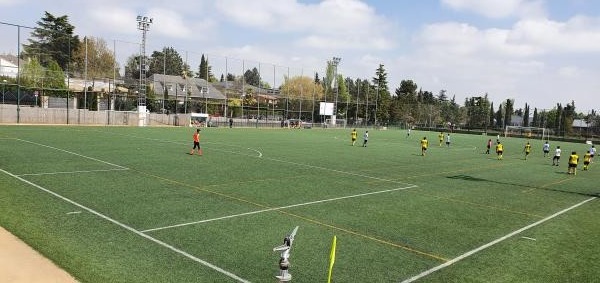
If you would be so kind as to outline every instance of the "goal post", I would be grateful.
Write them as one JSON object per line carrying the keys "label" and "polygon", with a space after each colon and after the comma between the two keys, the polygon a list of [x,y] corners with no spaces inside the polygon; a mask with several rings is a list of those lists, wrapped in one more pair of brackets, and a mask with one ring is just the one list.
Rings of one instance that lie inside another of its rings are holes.
{"label": "goal post", "polygon": [[549,138],[549,130],[546,128],[534,127],[512,126],[506,126],[504,132],[504,137],[519,137],[535,139],[548,140]]}

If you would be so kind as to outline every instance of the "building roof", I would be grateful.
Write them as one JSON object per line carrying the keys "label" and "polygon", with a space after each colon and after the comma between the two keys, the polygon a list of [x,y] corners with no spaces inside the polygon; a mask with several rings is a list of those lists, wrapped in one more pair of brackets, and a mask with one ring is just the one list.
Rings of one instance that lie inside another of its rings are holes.
{"label": "building roof", "polygon": [[[88,87],[88,91],[93,92],[97,92],[112,93],[114,89],[115,85],[113,80],[86,80],[79,78],[68,78],[68,82],[66,78],[64,83],[68,83],[69,90],[76,92],[84,92],[86,87]],[[127,88],[118,86],[116,91],[119,93],[124,93],[129,92]]]}
{"label": "building roof", "polygon": [[20,59],[17,58],[17,56],[9,54],[0,54],[0,59],[2,59],[10,63],[15,66],[17,66],[19,63],[20,60],[20,65],[25,65],[26,63],[24,60]]}
{"label": "building roof", "polygon": [[147,79],[149,85],[157,92],[166,88],[169,96],[174,96],[177,94],[181,95],[181,99],[183,99],[183,94],[188,90],[190,98],[195,99],[205,98],[212,99],[225,100],[226,98],[224,94],[205,80],[200,78],[184,78],[180,76],[165,75],[159,74],[155,74]]}

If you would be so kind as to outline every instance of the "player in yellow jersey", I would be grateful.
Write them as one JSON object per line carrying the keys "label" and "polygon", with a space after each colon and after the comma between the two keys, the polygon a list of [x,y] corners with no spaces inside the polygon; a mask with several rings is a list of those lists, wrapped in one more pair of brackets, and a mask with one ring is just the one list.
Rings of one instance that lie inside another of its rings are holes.
{"label": "player in yellow jersey", "polygon": [[357,133],[356,129],[353,129],[351,133],[351,140],[352,146],[354,146],[357,139]]}
{"label": "player in yellow jersey", "polygon": [[496,146],[497,159],[500,160],[504,159],[503,158],[503,146],[498,140],[498,142]]}
{"label": "player in yellow jersey", "polygon": [[574,150],[569,157],[568,166],[568,174],[571,174],[576,175],[576,171],[578,163],[579,157]]}
{"label": "player in yellow jersey", "polygon": [[440,132],[438,135],[439,142],[439,146],[441,147],[443,142],[444,136],[443,132]]}
{"label": "player in yellow jersey", "polygon": [[424,138],[420,141],[421,147],[422,156],[425,156],[425,154],[427,150],[428,145],[428,141],[426,137],[422,137]]}
{"label": "player in yellow jersey", "polygon": [[588,150],[586,154],[584,156],[584,163],[583,170],[586,171],[587,171],[590,163],[592,159],[591,154],[592,153]]}
{"label": "player in yellow jersey", "polygon": [[529,153],[530,155],[531,149],[531,144],[528,142],[527,142],[524,148],[525,158],[525,160],[527,160]]}

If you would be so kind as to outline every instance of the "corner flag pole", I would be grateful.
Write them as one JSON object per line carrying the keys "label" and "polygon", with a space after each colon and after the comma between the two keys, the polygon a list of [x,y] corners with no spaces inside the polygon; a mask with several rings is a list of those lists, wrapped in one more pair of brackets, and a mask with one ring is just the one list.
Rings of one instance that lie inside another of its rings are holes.
{"label": "corner flag pole", "polygon": [[330,254],[330,258],[328,274],[328,278],[327,282],[330,283],[331,281],[332,271],[335,260],[336,246],[336,241],[337,239],[335,235],[334,234],[332,245]]}

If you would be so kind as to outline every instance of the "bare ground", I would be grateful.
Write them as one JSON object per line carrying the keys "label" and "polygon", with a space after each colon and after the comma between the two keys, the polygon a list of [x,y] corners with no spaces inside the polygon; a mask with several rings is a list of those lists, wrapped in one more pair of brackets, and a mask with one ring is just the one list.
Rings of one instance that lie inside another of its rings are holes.
{"label": "bare ground", "polygon": [[48,282],[57,283],[66,283],[77,282],[72,276],[57,266],[52,262],[43,256],[6,230],[0,226],[0,281],[8,283],[44,283]]}

